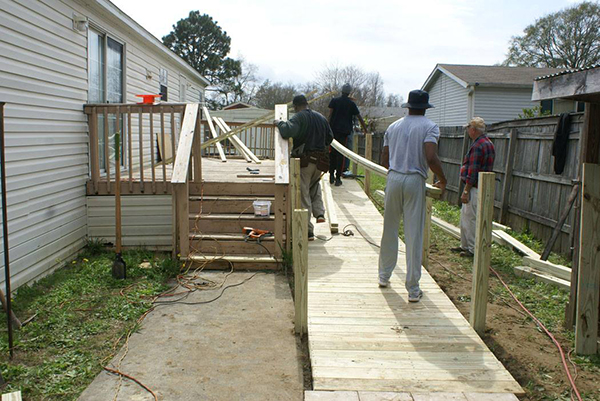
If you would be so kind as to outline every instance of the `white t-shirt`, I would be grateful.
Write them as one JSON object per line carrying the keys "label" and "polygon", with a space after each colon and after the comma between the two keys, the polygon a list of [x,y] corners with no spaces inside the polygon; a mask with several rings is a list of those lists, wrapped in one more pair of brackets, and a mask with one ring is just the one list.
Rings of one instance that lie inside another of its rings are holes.
{"label": "white t-shirt", "polygon": [[417,173],[427,178],[429,166],[426,159],[424,145],[425,142],[437,143],[440,135],[439,126],[424,116],[409,115],[391,124],[385,132],[384,141],[384,146],[389,146],[389,162],[390,170],[406,174],[412,174]]}

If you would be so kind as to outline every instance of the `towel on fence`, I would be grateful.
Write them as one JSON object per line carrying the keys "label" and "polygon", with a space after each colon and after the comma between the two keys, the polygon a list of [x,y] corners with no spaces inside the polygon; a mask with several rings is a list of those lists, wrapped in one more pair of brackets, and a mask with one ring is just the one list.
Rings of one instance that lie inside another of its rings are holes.
{"label": "towel on fence", "polygon": [[568,145],[568,141],[570,130],[570,121],[571,117],[569,113],[562,113],[559,118],[556,129],[552,149],[552,154],[555,158],[554,163],[554,170],[556,174],[561,174],[563,173],[567,155]]}

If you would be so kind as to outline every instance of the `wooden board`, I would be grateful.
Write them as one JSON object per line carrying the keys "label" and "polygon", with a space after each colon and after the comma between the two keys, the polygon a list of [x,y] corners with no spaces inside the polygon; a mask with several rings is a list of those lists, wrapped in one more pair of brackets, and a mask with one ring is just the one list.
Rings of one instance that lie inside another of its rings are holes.
{"label": "wooden board", "polygon": [[532,278],[537,281],[546,283],[564,289],[568,291],[570,288],[570,282],[559,278],[554,277],[529,266],[515,266],[514,271],[517,276],[523,277]]}
{"label": "wooden board", "polygon": [[599,301],[600,285],[600,233],[598,229],[600,225],[600,165],[584,163],[583,168],[582,183],[581,233],[579,247],[579,273],[577,285],[578,296],[577,303],[575,339],[575,349],[578,354],[589,355],[596,354],[597,350]]}
{"label": "wooden board", "polygon": [[[276,184],[289,184],[289,156],[290,152],[288,140],[282,138],[277,127],[274,128],[274,140],[275,144],[274,148],[275,154],[275,178]],[[288,117],[287,105],[275,105],[275,119],[287,121]]]}
{"label": "wooden board", "polygon": [[[208,124],[210,133],[213,138],[217,138],[219,136],[217,133],[213,123],[212,119],[208,110],[206,107],[203,107],[203,111],[204,117],[205,117]],[[215,145],[217,149],[220,158],[222,162],[227,162],[222,145],[219,141]]]}
{"label": "wooden board", "polygon": [[[356,182],[347,179],[342,187],[331,187],[332,196],[340,230],[348,225],[354,233],[353,237],[332,236],[327,225],[315,225],[315,234],[331,240],[309,242],[308,299],[308,321],[309,345],[315,391],[397,391],[421,393],[445,392],[522,393],[522,389],[503,367],[427,272],[422,270],[421,287],[425,294],[420,303],[408,303],[404,282],[406,271],[404,253],[399,253],[398,263],[389,288],[381,289],[377,286],[379,245],[383,229],[383,218]],[[405,246],[400,242],[400,251]],[[369,244],[365,237],[374,244]]]}
{"label": "wooden board", "polygon": [[531,267],[540,272],[545,273],[551,276],[564,280],[569,284],[571,277],[571,269],[567,267],[561,265],[557,265],[550,262],[525,256],[523,259],[526,265]]}

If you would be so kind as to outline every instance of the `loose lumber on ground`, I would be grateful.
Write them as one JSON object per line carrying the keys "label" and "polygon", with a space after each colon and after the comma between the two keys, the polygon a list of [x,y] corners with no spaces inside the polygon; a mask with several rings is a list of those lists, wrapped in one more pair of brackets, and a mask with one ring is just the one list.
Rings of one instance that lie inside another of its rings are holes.
{"label": "loose lumber on ground", "polygon": [[21,391],[15,391],[17,392],[5,393],[7,394],[2,394],[2,401],[20,401],[22,400]]}
{"label": "loose lumber on ground", "polygon": [[[565,266],[553,264],[553,263],[541,260],[538,254],[515,239],[507,233],[500,230],[492,230],[492,240],[502,246],[506,246],[526,255],[523,259],[525,266],[521,266],[515,267],[515,274],[522,277],[529,277],[566,289],[570,288],[570,281],[571,269]],[[432,216],[432,222],[446,233],[456,239],[460,239],[460,229],[453,225],[437,217]]]}
{"label": "loose lumber on ground", "polygon": [[513,269],[516,275],[522,277],[532,278],[537,281],[543,282],[568,290],[570,289],[570,282],[559,278],[554,277],[550,275],[539,271],[529,266],[517,266]]}

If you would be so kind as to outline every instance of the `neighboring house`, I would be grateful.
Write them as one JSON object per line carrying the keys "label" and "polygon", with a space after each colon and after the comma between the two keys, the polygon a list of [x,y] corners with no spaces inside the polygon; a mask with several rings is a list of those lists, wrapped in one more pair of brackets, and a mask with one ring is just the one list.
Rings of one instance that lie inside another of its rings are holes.
{"label": "neighboring house", "polygon": [[[85,103],[132,103],[140,101],[136,94],[161,94],[168,102],[199,102],[209,82],[142,27],[107,0],[1,0],[0,5],[0,101],[6,102],[5,113],[8,213],[12,281],[14,288],[35,279],[63,264],[83,247],[88,230],[88,222],[85,185],[89,175],[88,120],[82,109]],[[0,267],[5,262],[0,255]]]}
{"label": "neighboring house", "polygon": [[[422,89],[430,93],[430,102],[436,107],[427,111],[427,116],[441,126],[456,126],[463,125],[474,116],[480,116],[488,123],[494,123],[518,118],[519,114],[523,114],[523,109],[527,109],[540,106],[540,102],[532,102],[531,97],[534,79],[540,76],[549,75],[562,71],[562,69],[550,68],[517,67],[468,65],[438,64],[431,73],[423,85]],[[578,106],[574,101],[549,101],[541,104],[542,109],[552,114],[577,110]]]}
{"label": "neighboring house", "polygon": [[408,113],[407,109],[399,107],[360,107],[361,116],[363,117],[373,132],[385,132],[390,125],[397,120],[403,117]]}

